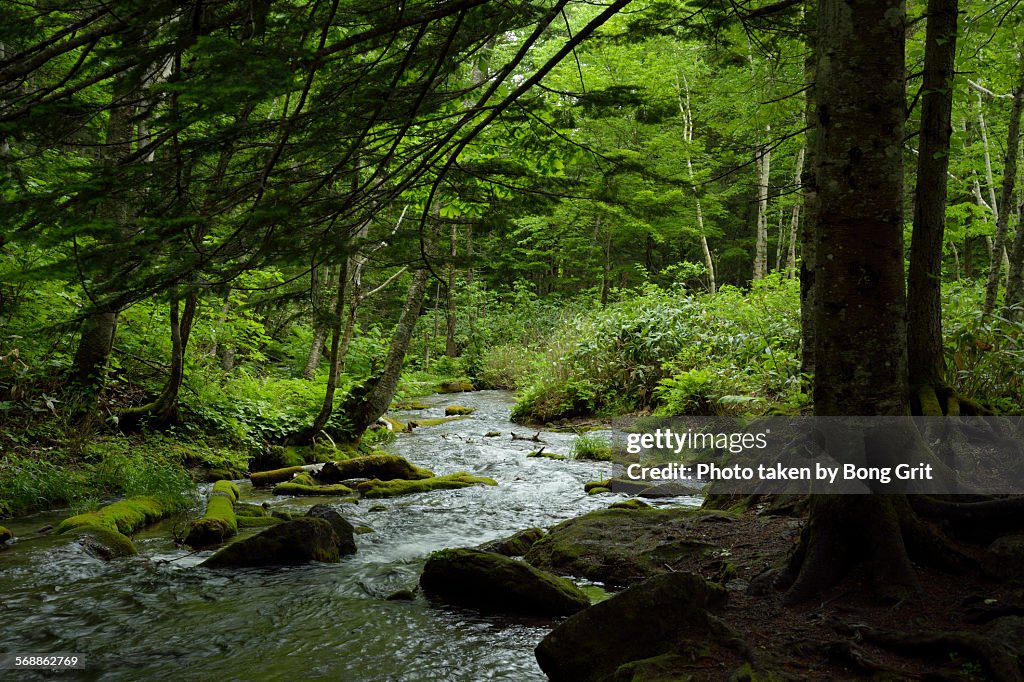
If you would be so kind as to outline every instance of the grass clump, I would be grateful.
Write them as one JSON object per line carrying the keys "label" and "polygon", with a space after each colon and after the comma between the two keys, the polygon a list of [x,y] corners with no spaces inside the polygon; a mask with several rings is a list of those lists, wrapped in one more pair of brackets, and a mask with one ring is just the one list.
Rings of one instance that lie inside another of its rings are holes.
{"label": "grass clump", "polygon": [[572,457],[575,459],[585,459],[601,461],[612,461],[612,448],[609,440],[601,436],[590,434],[584,434],[577,437],[573,444],[572,451]]}

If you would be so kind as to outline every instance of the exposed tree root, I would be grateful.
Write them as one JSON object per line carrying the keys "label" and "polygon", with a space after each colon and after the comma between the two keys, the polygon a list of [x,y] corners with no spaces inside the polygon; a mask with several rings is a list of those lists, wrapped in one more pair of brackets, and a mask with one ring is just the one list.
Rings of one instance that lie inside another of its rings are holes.
{"label": "exposed tree root", "polygon": [[856,630],[864,640],[881,647],[898,652],[917,656],[934,657],[947,660],[952,653],[965,654],[980,661],[991,678],[1003,682],[1018,682],[1024,679],[1015,655],[1001,644],[987,637],[972,632],[945,632],[912,634],[881,630],[868,627],[857,627]]}

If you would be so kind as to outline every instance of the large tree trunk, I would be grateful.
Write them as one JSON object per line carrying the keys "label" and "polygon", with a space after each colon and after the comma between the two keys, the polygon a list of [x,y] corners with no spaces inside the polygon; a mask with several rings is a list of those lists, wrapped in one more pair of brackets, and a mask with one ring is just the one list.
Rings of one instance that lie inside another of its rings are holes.
{"label": "large tree trunk", "polygon": [[[817,44],[817,154],[818,226],[815,239],[818,256],[815,266],[815,361],[814,394],[816,415],[903,415],[908,413],[904,275],[903,270],[902,152],[904,121],[904,50],[905,8],[901,0],[823,0],[819,8]],[[914,588],[915,580],[899,527],[905,497],[876,495],[861,496],[812,496],[809,520],[785,578],[793,583],[788,597],[792,602],[810,599],[831,586],[856,559],[868,560],[880,596],[901,597]]]}
{"label": "large tree trunk", "polygon": [[[801,342],[800,372],[802,379],[802,386],[807,392],[811,391],[810,379],[815,372],[815,332],[814,321],[816,262],[817,255],[816,238],[818,222],[818,199],[816,161],[817,155],[817,133],[813,124],[805,135],[805,155],[803,172],[800,180],[804,215],[803,228],[800,233],[801,253],[799,276],[800,282],[800,308]],[[816,51],[814,38],[816,21],[814,11],[804,11],[804,31],[808,45],[804,65],[804,83],[808,88],[813,87],[816,77]],[[815,102],[814,96],[806,96],[804,115],[806,122],[816,121]]]}
{"label": "large tree trunk", "polygon": [[421,268],[414,272],[402,311],[390,344],[384,367],[378,376],[370,379],[361,388],[354,390],[349,396],[344,407],[351,431],[350,435],[356,439],[385,413],[392,400],[400,378],[405,356],[412,338],[415,325],[420,313],[430,271]]}
{"label": "large tree trunk", "polygon": [[303,374],[304,378],[308,380],[314,379],[320,363],[324,346],[330,326],[324,319],[322,301],[325,293],[339,285],[337,279],[340,269],[335,269],[328,265],[324,267],[323,273],[318,272],[318,268],[311,269],[311,286],[313,313],[313,325],[314,333]]}
{"label": "large tree trunk", "polygon": [[1008,226],[1009,216],[1012,212],[1011,204],[1016,176],[1018,148],[1020,140],[1020,127],[1022,110],[1024,103],[1024,57],[1020,59],[1022,70],[1013,93],[1013,102],[1009,125],[1005,158],[1003,169],[1003,179],[998,206],[998,216],[993,243],[993,252],[987,282],[983,311],[990,315],[995,309],[1001,277],[1002,257]]}
{"label": "large tree trunk", "polygon": [[941,307],[941,272],[944,237],[948,166],[953,90],[954,65],[956,50],[958,0],[928,0],[927,22],[919,153],[917,157],[917,183],[915,192],[914,219],[910,257],[907,302],[909,380],[912,386],[931,391],[945,383],[945,364],[942,342]]}

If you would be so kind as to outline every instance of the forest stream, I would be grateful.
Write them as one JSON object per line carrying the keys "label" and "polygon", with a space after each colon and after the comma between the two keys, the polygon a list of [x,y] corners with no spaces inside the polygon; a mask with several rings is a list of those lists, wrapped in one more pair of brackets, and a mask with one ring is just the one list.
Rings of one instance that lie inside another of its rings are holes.
{"label": "forest stream", "polygon": [[[508,421],[512,395],[497,390],[473,393],[429,396],[423,401],[430,409],[394,414],[401,420],[441,416],[446,405],[457,403],[476,409],[469,417],[401,434],[386,448],[442,475],[462,470],[496,479],[498,487],[481,486],[341,504],[338,508],[354,525],[373,529],[357,536],[358,552],[338,563],[264,569],[209,570],[196,566],[212,552],[191,553],[174,545],[175,530],[181,535],[186,518],[166,520],[134,536],[140,556],[108,562],[99,561],[65,538],[34,534],[41,527],[58,522],[66,514],[52,513],[11,520],[7,525],[22,539],[0,557],[0,651],[16,653],[73,653],[86,657],[87,671],[19,674],[19,679],[147,680],[280,680],[331,679],[351,681],[414,680],[544,680],[532,650],[549,629],[551,621],[486,616],[430,602],[418,592],[413,600],[387,600],[394,592],[415,589],[425,558],[436,549],[477,545],[534,526],[545,527],[622,499],[617,495],[586,496],[583,483],[606,476],[610,463],[525,457],[538,443],[511,439],[510,432],[529,437],[537,432]],[[256,491],[243,481],[242,499],[300,513],[325,498],[287,498]],[[540,431],[547,451],[569,453],[574,434]],[[656,501],[656,504],[698,504],[697,498]],[[485,438],[493,430],[502,436]]]}

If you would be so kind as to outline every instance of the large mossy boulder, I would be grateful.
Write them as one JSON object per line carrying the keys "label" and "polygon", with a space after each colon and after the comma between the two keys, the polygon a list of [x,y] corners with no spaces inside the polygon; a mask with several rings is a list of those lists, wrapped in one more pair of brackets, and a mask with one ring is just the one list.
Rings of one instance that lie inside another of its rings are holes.
{"label": "large mossy boulder", "polygon": [[548,616],[557,616],[575,613],[589,606],[589,599],[572,582],[499,554],[471,549],[446,549],[432,554],[428,559],[419,583],[427,594],[449,602],[483,611]]}
{"label": "large mossy boulder", "polygon": [[610,682],[620,666],[662,655],[691,655],[721,626],[706,610],[725,602],[727,594],[724,588],[691,573],[667,573],[638,584],[569,618],[554,628],[535,649],[537,661],[551,682]]}
{"label": "large mossy boulder", "polygon": [[735,517],[729,513],[677,508],[653,509],[606,509],[594,511],[556,525],[541,539],[531,546],[525,557],[533,566],[562,575],[573,575],[615,585],[629,585],[670,570],[673,564],[696,553],[713,552],[719,548],[694,538],[700,537],[700,526],[704,523],[731,522]]}
{"label": "large mossy boulder", "polygon": [[192,522],[185,543],[192,547],[203,547],[222,543],[227,539],[238,533],[238,524],[234,510],[234,505],[238,500],[240,492],[235,484],[227,480],[220,480],[215,483],[211,492],[204,515],[199,519]]}
{"label": "large mossy boulder", "polygon": [[76,538],[78,542],[86,552],[93,556],[106,561],[136,555],[138,552],[136,547],[129,537],[119,532],[93,526],[84,526],[68,531],[66,535]]}
{"label": "large mossy boulder", "polygon": [[496,486],[497,482],[491,478],[475,476],[465,472],[459,472],[452,474],[415,480],[404,480],[400,479],[386,480],[373,479],[359,483],[354,487],[364,498],[384,498],[443,489],[457,489],[480,484],[492,486]]}
{"label": "large mossy boulder", "polygon": [[5,544],[14,538],[13,533],[8,529],[6,527],[0,526],[0,546]]}
{"label": "large mossy boulder", "polygon": [[339,461],[326,463],[314,476],[323,483],[333,483],[353,479],[376,479],[384,481],[399,479],[412,480],[431,478],[434,474],[429,470],[414,465],[401,456],[385,453],[376,454]]}
{"label": "large mossy boulder", "polygon": [[200,565],[213,568],[300,564],[315,561],[331,563],[340,561],[339,539],[331,524],[324,519],[304,517],[273,525],[255,536],[234,543],[222,549]]}

